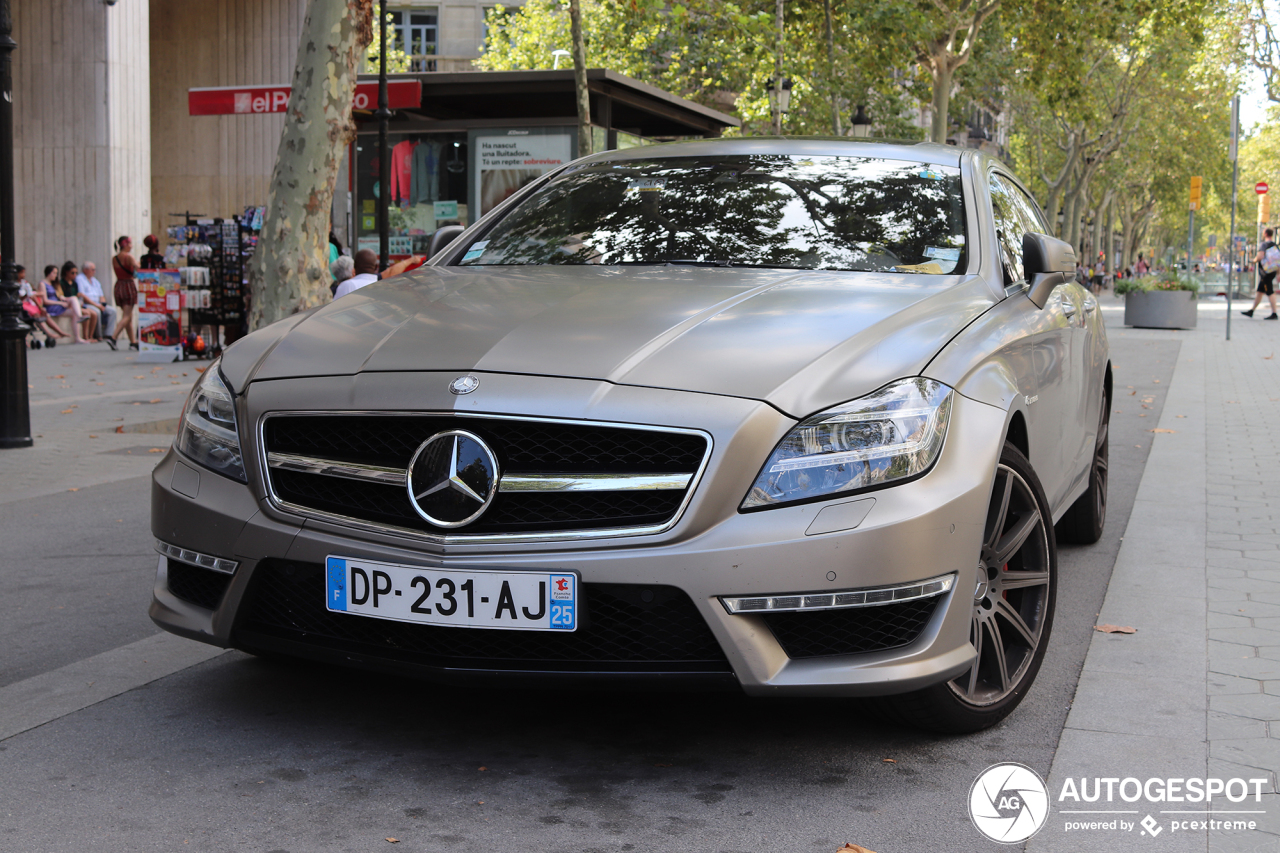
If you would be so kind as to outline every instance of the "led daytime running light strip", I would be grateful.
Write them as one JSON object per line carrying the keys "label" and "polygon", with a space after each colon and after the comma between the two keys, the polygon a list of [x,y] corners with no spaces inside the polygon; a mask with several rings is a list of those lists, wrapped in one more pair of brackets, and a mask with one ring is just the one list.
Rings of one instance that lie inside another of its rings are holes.
{"label": "led daytime running light strip", "polygon": [[230,574],[234,573],[238,566],[238,562],[216,557],[180,547],[156,540],[155,550],[165,556],[178,561],[203,568],[223,573]]}
{"label": "led daytime running light strip", "polygon": [[721,597],[721,602],[730,614],[766,612],[770,613],[842,609],[875,606],[936,596],[948,592],[954,587],[955,573],[905,585],[833,592],[829,593],[757,597]]}
{"label": "led daytime running light strip", "polygon": [[[882,458],[906,455],[917,452],[926,446],[934,430],[937,413],[937,409],[928,410],[929,419],[920,431],[921,439],[880,447],[838,452],[826,452],[788,458],[777,462],[769,468],[769,473],[778,473],[786,471],[828,466],[844,462],[867,461]],[[926,412],[922,410],[910,412],[899,417],[918,416]],[[896,419],[877,414],[877,416],[866,420],[892,420]],[[819,426],[829,423],[842,422],[835,419],[830,419],[814,425]],[[854,422],[859,418],[851,416],[845,422]]]}

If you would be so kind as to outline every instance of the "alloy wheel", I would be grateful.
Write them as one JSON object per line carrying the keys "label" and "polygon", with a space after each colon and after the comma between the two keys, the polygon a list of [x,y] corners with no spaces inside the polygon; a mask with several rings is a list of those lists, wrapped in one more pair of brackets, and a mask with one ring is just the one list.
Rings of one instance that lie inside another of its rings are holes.
{"label": "alloy wheel", "polygon": [[974,591],[971,640],[978,654],[970,670],[949,683],[951,690],[967,705],[982,707],[1001,701],[1021,685],[1044,637],[1052,600],[1049,538],[1045,518],[1032,487],[1016,470],[1002,463],[997,469],[979,562],[978,582]]}

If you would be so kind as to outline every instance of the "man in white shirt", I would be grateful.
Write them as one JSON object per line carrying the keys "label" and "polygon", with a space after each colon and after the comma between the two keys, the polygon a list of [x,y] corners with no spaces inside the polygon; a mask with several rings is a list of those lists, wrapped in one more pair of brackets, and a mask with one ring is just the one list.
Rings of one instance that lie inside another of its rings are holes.
{"label": "man in white shirt", "polygon": [[379,280],[378,269],[378,255],[371,250],[362,248],[354,256],[354,267],[355,275],[340,283],[334,294],[335,300]]}
{"label": "man in white shirt", "polygon": [[80,299],[86,310],[100,315],[99,328],[104,339],[112,349],[116,349],[114,334],[117,313],[115,307],[107,304],[102,284],[95,278],[96,264],[87,261],[82,267],[82,271],[76,278]]}

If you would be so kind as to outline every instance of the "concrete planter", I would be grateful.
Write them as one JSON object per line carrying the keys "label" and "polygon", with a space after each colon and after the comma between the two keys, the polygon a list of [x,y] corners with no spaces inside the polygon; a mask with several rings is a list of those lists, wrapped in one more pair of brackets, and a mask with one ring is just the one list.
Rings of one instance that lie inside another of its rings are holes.
{"label": "concrete planter", "polygon": [[1197,308],[1196,293],[1188,291],[1158,291],[1131,292],[1125,295],[1125,307],[1124,322],[1126,326],[1146,328],[1173,329],[1194,329],[1197,324]]}

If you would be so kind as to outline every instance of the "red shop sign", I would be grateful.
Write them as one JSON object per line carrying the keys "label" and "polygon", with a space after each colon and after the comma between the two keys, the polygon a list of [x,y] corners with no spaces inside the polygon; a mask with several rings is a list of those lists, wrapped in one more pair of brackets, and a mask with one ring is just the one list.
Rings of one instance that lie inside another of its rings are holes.
{"label": "red shop sign", "polygon": [[[285,112],[292,87],[288,85],[264,86],[200,88],[188,89],[189,115],[222,115]],[[388,82],[388,102],[391,109],[417,108],[421,105],[422,83],[418,80],[396,80]],[[378,83],[365,83],[356,86],[352,107],[357,110],[373,110],[377,108]]]}

